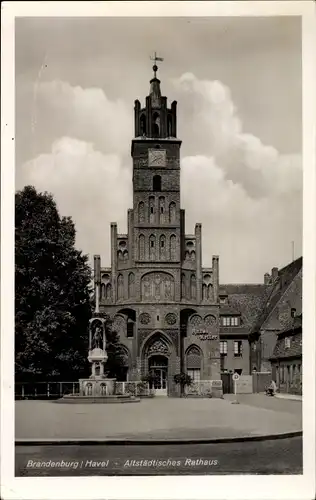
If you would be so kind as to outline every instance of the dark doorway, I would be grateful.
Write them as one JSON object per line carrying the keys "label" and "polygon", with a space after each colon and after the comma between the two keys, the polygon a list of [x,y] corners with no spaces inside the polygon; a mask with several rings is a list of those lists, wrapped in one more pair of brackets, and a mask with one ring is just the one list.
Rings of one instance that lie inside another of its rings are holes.
{"label": "dark doorway", "polygon": [[221,376],[221,378],[223,386],[223,393],[229,394],[234,392],[233,384],[232,375],[231,373],[222,373]]}

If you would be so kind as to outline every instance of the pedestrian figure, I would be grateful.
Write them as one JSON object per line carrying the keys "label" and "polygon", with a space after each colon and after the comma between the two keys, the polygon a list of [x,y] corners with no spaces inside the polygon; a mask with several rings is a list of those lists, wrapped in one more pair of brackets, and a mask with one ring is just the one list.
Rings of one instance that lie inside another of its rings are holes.
{"label": "pedestrian figure", "polygon": [[277,388],[276,384],[274,380],[272,380],[270,384],[266,389],[266,395],[273,396],[275,395]]}

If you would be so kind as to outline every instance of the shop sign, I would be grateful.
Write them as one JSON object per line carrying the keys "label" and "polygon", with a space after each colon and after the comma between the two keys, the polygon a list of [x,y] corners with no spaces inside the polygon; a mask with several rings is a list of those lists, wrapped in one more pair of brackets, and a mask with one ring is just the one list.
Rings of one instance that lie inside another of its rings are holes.
{"label": "shop sign", "polygon": [[194,329],[192,332],[193,335],[195,335],[199,336],[199,339],[202,340],[218,340],[219,336],[214,334],[209,333],[207,330],[203,329]]}

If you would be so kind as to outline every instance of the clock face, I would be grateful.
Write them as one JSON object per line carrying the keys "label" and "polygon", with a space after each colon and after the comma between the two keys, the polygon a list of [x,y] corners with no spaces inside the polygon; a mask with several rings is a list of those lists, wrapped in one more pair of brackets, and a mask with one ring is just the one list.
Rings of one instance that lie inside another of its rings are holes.
{"label": "clock face", "polygon": [[164,150],[149,149],[148,152],[148,163],[150,167],[154,167],[158,166],[161,167],[165,167],[166,163],[166,151]]}

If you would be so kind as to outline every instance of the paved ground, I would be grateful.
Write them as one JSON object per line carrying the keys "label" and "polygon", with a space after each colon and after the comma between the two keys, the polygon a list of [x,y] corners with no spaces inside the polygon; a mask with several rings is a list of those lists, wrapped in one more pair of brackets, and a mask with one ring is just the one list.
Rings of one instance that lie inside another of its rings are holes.
{"label": "paved ground", "polygon": [[[257,442],[226,443],[222,444],[161,445],[147,446],[132,445],[128,446],[121,445],[117,446],[98,445],[92,446],[85,445],[81,446],[17,446],[16,449],[15,476],[94,476],[117,475],[159,475],[172,474],[176,475],[205,474],[302,474],[302,439],[297,437],[289,439],[268,440]],[[33,465],[40,461],[46,461],[46,467],[41,463],[39,468]]]}
{"label": "paved ground", "polygon": [[[291,413],[299,416],[302,415],[302,402],[298,400],[291,400],[283,398],[270,397],[260,393],[261,394],[243,394],[237,395],[237,400],[242,404],[245,405],[253,406],[257,408],[262,408],[280,412]],[[232,401],[236,399],[236,397],[232,394],[223,395],[226,401]]]}
{"label": "paved ground", "polygon": [[156,398],[143,400],[138,404],[58,404],[52,401],[16,401],[16,439],[140,439],[144,440],[157,439],[181,439],[234,437],[291,432],[302,429],[301,402],[276,399],[259,394],[238,396],[241,404],[233,405],[229,397],[223,400],[217,399]]}

